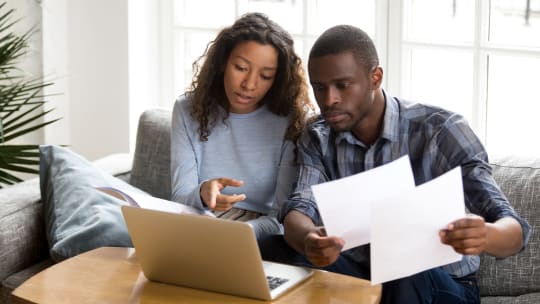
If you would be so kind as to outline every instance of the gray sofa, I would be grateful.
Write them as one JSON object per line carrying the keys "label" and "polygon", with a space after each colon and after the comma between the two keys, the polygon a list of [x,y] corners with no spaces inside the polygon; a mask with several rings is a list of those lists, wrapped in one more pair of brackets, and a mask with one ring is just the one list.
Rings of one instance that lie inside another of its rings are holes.
{"label": "gray sofa", "polygon": [[[498,260],[487,256],[482,258],[479,280],[483,303],[540,303],[540,235],[536,232],[540,227],[540,158],[534,159],[511,157],[496,157],[492,162],[495,176],[501,187],[520,214],[527,218],[533,228],[529,247],[518,255],[502,260]],[[0,303],[9,303],[10,292],[32,275],[53,264],[48,254],[40,196],[39,182],[36,178],[20,184],[0,189]],[[95,162],[96,166],[104,168],[110,173],[128,181],[133,185],[157,197],[168,198],[170,193],[169,150],[170,111],[161,109],[152,109],[142,114],[139,123],[136,146],[133,161],[124,155],[114,155]]]}
{"label": "gray sofa", "polygon": [[480,267],[478,275],[481,294],[483,303],[493,304],[498,303],[540,304],[540,196],[540,156],[537,158],[495,157],[491,162],[495,178],[503,191],[519,214],[528,220],[532,228],[528,247],[522,252],[514,256],[503,259],[496,259],[490,256],[482,256]]}

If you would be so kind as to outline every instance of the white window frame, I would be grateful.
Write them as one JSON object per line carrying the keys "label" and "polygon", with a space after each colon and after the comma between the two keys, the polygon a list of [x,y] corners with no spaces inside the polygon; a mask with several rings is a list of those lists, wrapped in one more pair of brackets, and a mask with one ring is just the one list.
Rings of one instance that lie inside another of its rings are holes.
{"label": "white window frame", "polygon": [[[540,49],[521,47],[507,47],[487,42],[487,23],[489,16],[489,0],[474,0],[477,14],[474,33],[474,42],[469,44],[406,40],[403,33],[404,23],[404,6],[401,0],[376,0],[375,4],[376,24],[373,38],[378,50],[381,64],[385,72],[383,85],[392,95],[407,99],[410,98],[408,90],[407,75],[410,68],[403,58],[404,51],[411,47],[417,46],[434,48],[464,50],[473,54],[474,73],[473,78],[473,97],[471,126],[482,142],[486,143],[487,133],[487,119],[488,87],[487,61],[489,55],[505,54],[528,55],[540,57]],[[161,0],[161,61],[162,80],[161,89],[161,100],[159,106],[171,107],[173,99],[180,93],[174,87],[174,72],[175,58],[179,58],[183,54],[174,54],[174,31],[179,30],[209,30],[183,26],[175,27],[173,17],[173,0]],[[294,0],[303,2],[303,33],[292,34],[294,39],[303,41],[303,48],[301,56],[306,60],[310,47],[309,41],[318,37],[307,32],[308,13],[310,0]],[[236,10],[236,18],[241,16],[248,4],[248,0],[235,0]]]}
{"label": "white window frame", "polygon": [[455,43],[429,42],[410,40],[405,39],[402,31],[404,22],[403,9],[403,4],[401,0],[388,0],[390,3],[388,7],[389,22],[388,27],[388,40],[387,49],[393,50],[387,54],[388,58],[388,67],[385,74],[387,79],[388,89],[394,96],[398,96],[404,98],[409,98],[410,95],[407,88],[408,84],[405,75],[408,75],[410,67],[403,59],[404,49],[408,47],[420,46],[444,49],[453,48],[459,50],[465,50],[473,53],[474,70],[473,81],[473,100],[472,109],[473,117],[470,123],[473,129],[484,143],[486,137],[487,73],[487,57],[490,49],[482,42],[487,35],[487,31],[483,24],[488,17],[489,12],[486,6],[488,1],[480,0],[476,0],[476,10],[481,12],[480,18],[476,18],[474,43],[470,45]]}
{"label": "white window frame", "polygon": [[476,20],[475,18],[474,40],[472,44],[430,42],[410,40],[405,39],[402,30],[404,26],[403,5],[402,0],[388,0],[388,36],[387,45],[382,47],[392,51],[387,53],[387,65],[385,71],[386,84],[389,91],[395,96],[409,99],[407,77],[409,70],[407,63],[402,59],[406,48],[418,46],[446,49],[451,48],[473,52],[473,71],[472,121],[469,122],[474,131],[489,149],[489,142],[486,143],[487,134],[488,80],[488,59],[490,55],[498,55],[502,54],[535,56],[540,58],[540,48],[514,46],[510,47],[488,42],[489,6],[489,0],[475,0]]}

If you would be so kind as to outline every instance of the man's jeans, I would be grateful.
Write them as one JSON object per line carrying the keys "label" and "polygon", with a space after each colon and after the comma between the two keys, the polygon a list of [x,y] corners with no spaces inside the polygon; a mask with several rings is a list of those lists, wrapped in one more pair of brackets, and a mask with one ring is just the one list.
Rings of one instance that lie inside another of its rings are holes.
{"label": "man's jeans", "polygon": [[[408,277],[384,283],[382,286],[382,297],[380,304],[402,303],[480,303],[479,292],[476,279],[473,275],[462,278],[453,278],[444,270],[440,268],[435,268]],[[262,258],[265,260],[296,265],[313,268],[317,268],[312,265],[306,257],[298,253],[285,242],[283,236],[279,235],[275,235],[258,240]],[[353,276],[364,279],[370,279],[370,274],[369,265],[362,265],[357,263],[346,256],[341,255],[336,262],[320,269],[337,273]]]}

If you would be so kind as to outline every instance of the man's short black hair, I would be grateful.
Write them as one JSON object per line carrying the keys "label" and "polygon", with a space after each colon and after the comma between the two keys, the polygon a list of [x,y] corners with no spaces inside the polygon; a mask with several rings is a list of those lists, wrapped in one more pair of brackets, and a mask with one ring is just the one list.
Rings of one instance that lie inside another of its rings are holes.
{"label": "man's short black hair", "polygon": [[369,35],[359,28],[349,25],[337,25],[326,30],[315,42],[309,54],[309,59],[330,55],[340,54],[346,52],[352,52],[358,63],[364,65],[364,66],[368,72],[379,65],[378,55],[374,44]]}

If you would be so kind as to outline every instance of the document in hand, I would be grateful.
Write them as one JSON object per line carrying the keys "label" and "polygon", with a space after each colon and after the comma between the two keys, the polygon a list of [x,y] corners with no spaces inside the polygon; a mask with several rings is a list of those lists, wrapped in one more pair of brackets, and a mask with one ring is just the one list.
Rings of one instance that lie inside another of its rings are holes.
{"label": "document in hand", "polygon": [[441,243],[438,233],[453,221],[465,217],[465,211],[461,170],[459,166],[436,178],[417,187],[411,191],[373,203],[372,207],[371,246],[371,283],[376,284],[409,276],[432,268],[441,266],[461,260],[462,256],[454,251],[452,247]]}
{"label": "document in hand", "polygon": [[147,195],[126,191],[111,187],[96,187],[96,189],[126,202],[133,206],[142,208],[168,212],[201,215],[207,215],[215,218],[215,216],[212,212],[199,210],[195,208],[183,204],[162,199]]}
{"label": "document in hand", "polygon": [[340,179],[312,186],[312,190],[323,222],[328,235],[339,236],[345,240],[344,250],[370,243],[371,234],[371,206],[372,202],[380,201],[386,197],[390,197],[395,194],[399,194],[415,188],[414,178],[408,156],[404,156],[385,165],[354,175]]}
{"label": "document in hand", "polygon": [[437,233],[444,228],[453,221],[465,216],[461,169],[458,167],[428,182],[416,187],[408,155],[392,162],[358,174],[330,182],[312,186],[313,193],[328,236],[340,236],[345,242],[344,250],[371,243],[371,283],[376,284],[408,276],[432,268],[458,261],[463,257],[454,251],[450,246],[442,244]]}

